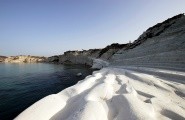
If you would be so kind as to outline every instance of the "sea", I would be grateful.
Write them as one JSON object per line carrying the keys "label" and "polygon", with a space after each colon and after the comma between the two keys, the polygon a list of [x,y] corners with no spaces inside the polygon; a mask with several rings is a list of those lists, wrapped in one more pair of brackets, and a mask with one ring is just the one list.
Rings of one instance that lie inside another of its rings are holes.
{"label": "sea", "polygon": [[[0,120],[11,120],[13,119],[32,104],[46,96],[51,94],[55,94],[75,84],[80,80],[82,80],[87,76],[91,74],[92,74],[93,70],[86,66],[78,65],[64,65],[60,64],[38,63],[23,63],[19,64],[7,63],[0,63]],[[78,73],[82,73],[82,76],[77,76]]]}

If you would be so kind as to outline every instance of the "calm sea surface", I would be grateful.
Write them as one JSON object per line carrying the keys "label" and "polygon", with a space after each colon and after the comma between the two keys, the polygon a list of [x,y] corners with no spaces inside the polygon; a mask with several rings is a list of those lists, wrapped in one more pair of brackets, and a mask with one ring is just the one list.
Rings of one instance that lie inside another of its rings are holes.
{"label": "calm sea surface", "polygon": [[[84,66],[70,65],[64,65],[48,64],[44,63],[22,64],[8,64],[0,63],[0,120],[11,120],[14,118],[25,109],[40,99],[50,94],[54,94],[59,92],[64,89],[75,84],[80,80],[85,78],[87,75],[92,74],[92,70]],[[76,74],[80,72],[83,74],[81,77],[76,77]]]}

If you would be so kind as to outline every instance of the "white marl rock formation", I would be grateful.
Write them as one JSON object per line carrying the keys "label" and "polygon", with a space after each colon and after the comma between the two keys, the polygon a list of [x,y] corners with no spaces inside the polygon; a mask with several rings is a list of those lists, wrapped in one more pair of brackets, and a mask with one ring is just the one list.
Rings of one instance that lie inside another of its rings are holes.
{"label": "white marl rock formation", "polygon": [[[179,15],[174,17],[149,29],[140,36],[133,44],[129,49],[123,49],[119,50],[116,54],[113,55],[110,61],[113,65],[137,66],[153,67],[162,68],[172,68],[185,69],[185,16],[181,14]],[[146,37],[147,33],[150,36]]]}
{"label": "white marl rock formation", "polygon": [[168,119],[177,120],[185,120],[185,15],[180,14],[150,28],[145,32],[135,41],[133,43],[127,44],[123,47],[116,50],[113,48],[108,47],[97,51],[93,58],[89,51],[87,52],[81,51],[79,52],[75,51],[66,53],[58,58],[61,63],[66,62],[74,64],[77,63],[82,64],[87,63],[90,65],[97,67],[102,68],[102,63],[104,63],[106,67],[100,70],[95,72],[91,75],[80,81],[75,85],[68,88],[56,94],[49,95],[32,105],[15,118],[15,120],[91,120],[170,120]]}

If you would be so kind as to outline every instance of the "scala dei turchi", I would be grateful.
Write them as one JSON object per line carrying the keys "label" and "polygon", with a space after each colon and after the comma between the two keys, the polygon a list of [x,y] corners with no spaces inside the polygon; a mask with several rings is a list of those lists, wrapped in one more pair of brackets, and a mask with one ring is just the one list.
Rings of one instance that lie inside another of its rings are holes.
{"label": "scala dei turchi", "polygon": [[83,80],[79,81],[76,85],[70,87],[56,94],[49,95],[35,103],[17,116],[14,120],[167,120],[171,119],[176,120],[185,120],[185,38],[185,17],[182,13],[178,15],[173,17],[146,30],[138,39],[131,43],[121,45],[117,44],[113,44],[103,49],[95,49],[80,51],[69,51],[61,55],[53,56],[48,58],[48,62],[56,62],[64,64],[84,64],[92,66],[94,68],[102,68],[98,71],[94,71],[92,75],[88,76]]}

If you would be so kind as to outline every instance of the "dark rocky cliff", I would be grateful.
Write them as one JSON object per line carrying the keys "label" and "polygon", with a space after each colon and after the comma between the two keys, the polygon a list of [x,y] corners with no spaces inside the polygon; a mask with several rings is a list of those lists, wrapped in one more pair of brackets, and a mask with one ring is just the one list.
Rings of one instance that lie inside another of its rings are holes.
{"label": "dark rocky cliff", "polygon": [[0,56],[0,62],[4,62],[7,57],[5,56]]}
{"label": "dark rocky cliff", "polygon": [[93,65],[93,59],[98,59],[109,60],[109,58],[119,50],[120,50],[127,46],[127,44],[121,44],[116,43],[112,44],[102,49],[93,49],[78,51],[79,50],[69,51],[64,52],[64,54],[63,55],[53,56],[49,57],[47,61],[50,62],[60,63],[65,64],[83,64],[91,66]]}

